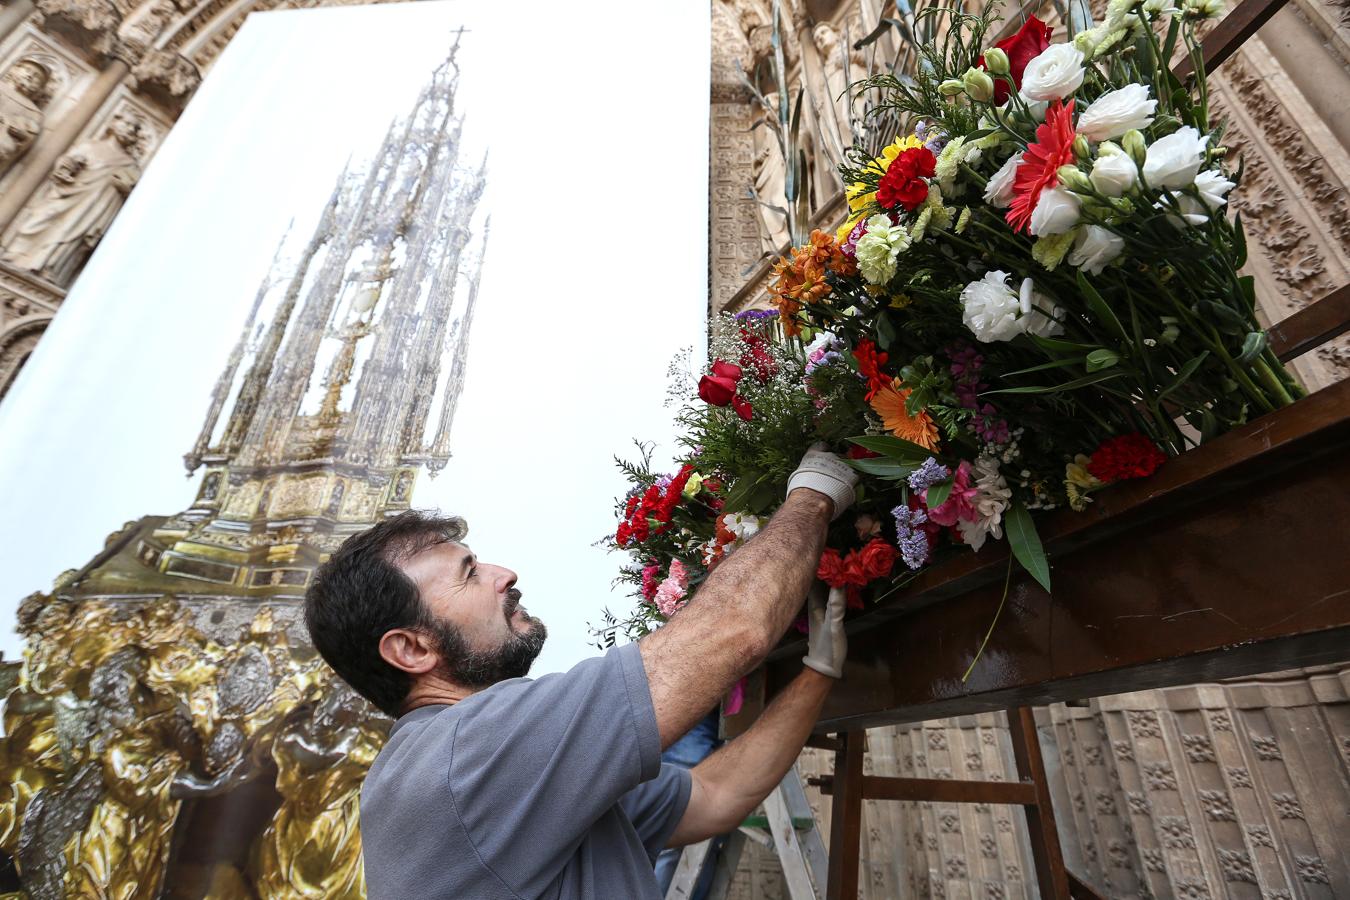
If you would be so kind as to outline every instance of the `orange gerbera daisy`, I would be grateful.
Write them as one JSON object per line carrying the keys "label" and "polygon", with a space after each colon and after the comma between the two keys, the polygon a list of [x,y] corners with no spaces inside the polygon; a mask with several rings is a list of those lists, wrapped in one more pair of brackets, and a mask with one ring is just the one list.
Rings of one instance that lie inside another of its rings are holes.
{"label": "orange gerbera daisy", "polygon": [[936,425],[926,411],[922,410],[916,415],[911,415],[905,405],[911,391],[901,386],[901,382],[897,377],[891,384],[881,388],[869,402],[872,407],[882,419],[885,428],[897,437],[919,445],[930,450],[938,450],[939,436]]}

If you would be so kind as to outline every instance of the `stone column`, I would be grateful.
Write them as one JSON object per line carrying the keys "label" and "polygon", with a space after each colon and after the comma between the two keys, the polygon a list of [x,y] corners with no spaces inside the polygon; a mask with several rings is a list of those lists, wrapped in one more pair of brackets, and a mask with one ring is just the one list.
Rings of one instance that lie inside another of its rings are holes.
{"label": "stone column", "polygon": [[0,41],[5,38],[28,18],[34,10],[33,0],[11,0],[0,12]]}
{"label": "stone column", "polygon": [[79,99],[75,106],[59,120],[51,130],[41,135],[20,163],[22,169],[0,200],[0,232],[9,227],[27,202],[46,180],[54,164],[70,147],[130,71],[129,66],[122,60],[113,60]]}

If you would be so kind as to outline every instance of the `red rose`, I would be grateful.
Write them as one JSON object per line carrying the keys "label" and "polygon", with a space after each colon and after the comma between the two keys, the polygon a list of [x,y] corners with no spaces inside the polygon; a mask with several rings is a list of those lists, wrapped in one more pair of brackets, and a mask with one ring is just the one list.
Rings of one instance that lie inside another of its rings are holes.
{"label": "red rose", "polygon": [[731,405],[740,418],[746,421],[750,421],[753,416],[753,408],[750,403],[739,396],[734,396],[731,400]]}
{"label": "red rose", "polygon": [[1090,474],[1106,483],[1127,479],[1147,477],[1155,472],[1166,460],[1166,456],[1151,440],[1141,433],[1133,433],[1109,438],[1092,455],[1087,467]]}
{"label": "red rose", "polygon": [[859,552],[859,558],[869,581],[885,577],[890,574],[899,552],[886,541],[880,538],[874,538]]}
{"label": "red rose", "polygon": [[742,369],[738,365],[721,360],[716,360],[712,367],[712,375],[721,378],[728,378],[734,381],[738,381],[742,376]]}
{"label": "red rose", "polygon": [[826,548],[822,554],[817,570],[816,577],[831,587],[839,587],[843,585],[843,561],[838,551],[833,548]]}
{"label": "red rose", "polygon": [[898,205],[909,211],[916,209],[928,196],[928,185],[922,178],[934,176],[936,161],[934,154],[925,146],[904,150],[889,166],[878,186],[877,201],[884,208],[893,208]]}
{"label": "red rose", "polygon": [[845,559],[844,564],[843,578],[846,585],[861,587],[866,585],[871,579],[869,577],[861,557],[857,551],[851,551]]}
{"label": "red rose", "polygon": [[728,405],[736,393],[737,385],[733,379],[709,375],[705,375],[700,380],[698,388],[698,394],[701,399],[714,406],[724,407]]}
{"label": "red rose", "polygon": [[[1029,62],[1049,47],[1052,28],[1033,15],[1029,17],[1016,34],[994,44],[998,48],[1004,50],[1009,59],[1010,75],[1014,83],[1020,88],[1023,72]],[[995,78],[994,104],[1002,104],[1008,99],[1009,93],[1008,83],[1001,78]],[[985,65],[984,57],[980,56],[978,64],[982,69]]]}

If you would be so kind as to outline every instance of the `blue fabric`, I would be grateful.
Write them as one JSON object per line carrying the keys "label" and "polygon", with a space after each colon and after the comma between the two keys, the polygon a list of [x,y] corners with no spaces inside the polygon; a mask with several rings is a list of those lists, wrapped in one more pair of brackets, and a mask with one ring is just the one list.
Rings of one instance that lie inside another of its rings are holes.
{"label": "blue fabric", "polygon": [[646,674],[636,643],[582,662],[567,673],[504,681],[457,703],[421,707],[401,717],[367,775],[361,794],[361,831],[369,900],[545,900],[659,900],[652,862],[668,842],[687,805],[691,787],[689,772],[660,762],[660,742]]}
{"label": "blue fabric", "polygon": [[[722,743],[718,738],[719,715],[716,709],[664,751],[662,758],[663,763],[691,769],[712,754]],[[674,876],[682,850],[677,848],[662,851],[655,864],[656,878],[663,896],[667,893]],[[724,836],[716,839],[710,849],[705,865],[690,900],[705,900],[710,890],[715,863],[725,843]]]}

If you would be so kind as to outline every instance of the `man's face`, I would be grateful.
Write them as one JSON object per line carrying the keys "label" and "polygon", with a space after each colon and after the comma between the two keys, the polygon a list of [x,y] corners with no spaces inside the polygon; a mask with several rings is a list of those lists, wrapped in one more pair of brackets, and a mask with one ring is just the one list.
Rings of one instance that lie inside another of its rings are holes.
{"label": "man's face", "polygon": [[431,546],[399,565],[417,586],[423,604],[434,621],[442,655],[442,675],[466,687],[483,687],[504,679],[524,676],[543,646],[547,631],[541,621],[527,614],[520,604],[521,593],[514,586],[518,576],[506,567],[480,562],[467,545],[449,542]]}

